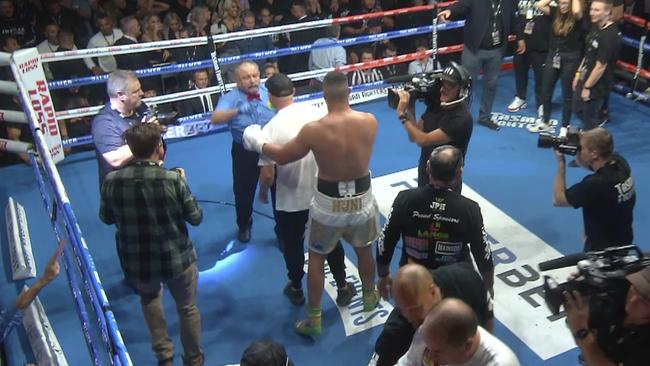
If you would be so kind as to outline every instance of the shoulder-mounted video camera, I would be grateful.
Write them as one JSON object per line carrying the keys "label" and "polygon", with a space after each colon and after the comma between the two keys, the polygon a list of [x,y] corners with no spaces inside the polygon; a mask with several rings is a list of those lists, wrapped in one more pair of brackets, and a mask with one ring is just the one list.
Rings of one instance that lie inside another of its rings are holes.
{"label": "shoulder-mounted video camera", "polygon": [[[416,100],[423,100],[428,107],[440,105],[444,107],[454,105],[468,99],[471,91],[471,78],[468,72],[460,65],[452,61],[448,66],[442,69],[420,74],[400,76],[386,79],[384,83],[391,84],[402,83],[404,90],[408,91],[410,96],[410,102],[414,104]],[[453,101],[445,103],[440,103],[440,84],[442,80],[445,80],[459,84],[459,94],[457,99]],[[389,107],[393,109],[397,108],[399,101],[399,95],[395,89],[389,88],[387,97]]]}
{"label": "shoulder-mounted video camera", "polygon": [[544,133],[540,134],[538,140],[537,148],[555,148],[560,152],[567,155],[575,156],[579,149],[579,145],[580,129],[574,126],[569,126],[567,127],[562,127],[558,136]]}
{"label": "shoulder-mounted video camera", "polygon": [[559,285],[553,278],[544,275],[544,296],[547,306],[554,315],[558,315],[560,307],[564,302],[564,291],[577,291],[583,295],[589,295],[593,298],[609,301],[625,295],[622,290],[626,289],[627,275],[638,271],[650,265],[650,257],[645,257],[638,247],[631,245],[625,246],[605,248],[605,250],[574,254],[540,263],[539,266],[540,272],[569,266],[577,264],[578,276]]}

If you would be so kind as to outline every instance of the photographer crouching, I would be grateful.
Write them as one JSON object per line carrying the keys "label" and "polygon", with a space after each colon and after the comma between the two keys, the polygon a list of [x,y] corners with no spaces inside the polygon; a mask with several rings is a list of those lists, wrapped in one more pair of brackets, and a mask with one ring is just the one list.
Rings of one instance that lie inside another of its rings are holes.
{"label": "photographer crouching", "polygon": [[584,243],[584,251],[591,251],[600,250],[613,245],[627,245],[633,243],[633,233],[632,229],[633,211],[636,199],[635,190],[630,167],[625,159],[614,151],[614,142],[611,134],[603,128],[599,127],[591,130],[580,132],[568,137],[569,145],[575,145],[567,153],[576,154],[576,160],[579,165],[593,172],[581,181],[566,189],[566,168],[565,157],[561,151],[567,152],[562,145],[556,146],[555,153],[558,164],[558,169],[555,177],[553,193],[553,206],[582,208],[583,214],[585,236]]}
{"label": "photographer crouching", "polygon": [[[395,94],[389,91],[389,105],[396,109],[397,114],[408,134],[409,139],[421,147],[421,151],[418,167],[418,187],[429,185],[429,176],[426,170],[427,162],[431,153],[435,147],[448,144],[460,149],[464,159],[473,129],[472,117],[468,109],[467,102],[471,88],[471,79],[466,69],[452,61],[449,66],[441,71],[428,74],[424,74],[422,78],[413,78],[413,82],[406,85],[404,89],[397,92],[399,101],[395,104]],[[420,120],[416,122],[415,99],[423,99],[427,107]],[[457,180],[452,188],[460,194],[462,186],[462,180]]]}
{"label": "photographer crouching", "polygon": [[[589,366],[607,366],[611,365],[628,366],[636,366],[647,365],[650,359],[650,303],[650,265],[641,270],[625,276],[630,285],[626,295],[608,306],[606,317],[590,308],[595,303],[582,296],[578,291],[564,292],[567,325],[574,337],[576,344],[580,349],[582,363]],[[601,316],[592,316],[596,314]]]}

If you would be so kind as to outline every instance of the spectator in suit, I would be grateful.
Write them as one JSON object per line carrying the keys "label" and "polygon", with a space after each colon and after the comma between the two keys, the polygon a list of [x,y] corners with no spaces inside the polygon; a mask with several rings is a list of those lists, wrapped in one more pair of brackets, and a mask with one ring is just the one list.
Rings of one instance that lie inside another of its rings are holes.
{"label": "spectator in suit", "polygon": [[[403,63],[399,64],[399,63],[384,66],[380,68],[382,74],[384,79],[385,79],[405,74],[407,69]],[[382,58],[394,57],[397,56],[397,49],[394,43],[389,41],[381,46],[381,50],[382,48],[381,54]]]}
{"label": "spectator in suit", "polygon": [[[186,116],[209,112],[213,111],[217,104],[217,98],[216,94],[205,94],[193,98],[184,100],[179,103],[179,108],[181,115]],[[194,89],[206,89],[209,85],[209,75],[208,71],[204,69],[200,69],[195,71],[193,75]]]}
{"label": "spectator in suit", "polygon": [[[119,38],[115,43],[116,46],[135,44],[139,42],[138,40],[142,33],[140,24],[136,18],[132,16],[126,16],[120,22],[120,28],[122,29],[123,37]],[[134,53],[132,54],[121,54],[115,56],[118,69],[127,70],[136,70],[142,68],[147,67],[147,61],[145,55],[142,53]]]}

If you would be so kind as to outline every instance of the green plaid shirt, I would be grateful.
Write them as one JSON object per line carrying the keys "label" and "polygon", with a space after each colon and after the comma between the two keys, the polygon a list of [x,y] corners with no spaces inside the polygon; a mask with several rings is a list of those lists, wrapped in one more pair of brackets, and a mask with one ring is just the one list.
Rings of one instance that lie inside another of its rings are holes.
{"label": "green plaid shirt", "polygon": [[101,188],[100,219],[107,224],[115,224],[117,228],[116,239],[118,243],[118,255],[126,278],[140,282],[157,281],[175,278],[196,261],[197,256],[189,236],[185,221],[195,226],[202,222],[203,214],[185,181],[177,172],[164,169],[154,163],[146,161],[135,161],[122,169],[109,173]]}

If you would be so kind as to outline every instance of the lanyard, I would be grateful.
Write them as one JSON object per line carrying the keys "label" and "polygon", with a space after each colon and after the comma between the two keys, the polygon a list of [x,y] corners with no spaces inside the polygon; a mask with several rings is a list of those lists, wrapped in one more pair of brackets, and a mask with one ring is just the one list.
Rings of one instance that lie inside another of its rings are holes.
{"label": "lanyard", "polygon": [[108,38],[102,33],[101,33],[106,42],[108,46],[113,46],[115,41],[115,35],[113,31],[111,33],[111,42],[109,42]]}

